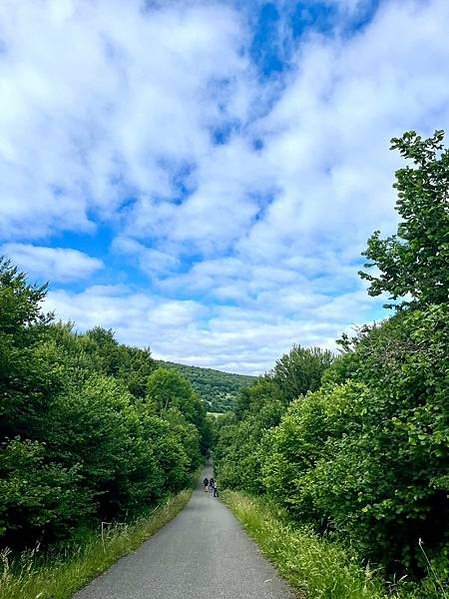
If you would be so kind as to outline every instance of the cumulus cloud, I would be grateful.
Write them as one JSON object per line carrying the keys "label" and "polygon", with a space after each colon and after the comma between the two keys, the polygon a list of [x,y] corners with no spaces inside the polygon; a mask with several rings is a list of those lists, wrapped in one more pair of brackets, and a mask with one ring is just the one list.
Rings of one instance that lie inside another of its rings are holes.
{"label": "cumulus cloud", "polygon": [[169,200],[174,192],[173,176],[206,153],[210,144],[210,128],[220,125],[224,120],[244,118],[247,110],[246,96],[239,82],[239,75],[249,68],[240,50],[244,33],[237,13],[223,5],[206,3],[190,4],[176,3],[160,8],[144,10],[145,3],[134,0],[125,3],[115,0],[50,2],[46,0],[18,3],[6,0],[0,8],[0,35],[2,42],[0,61],[0,174],[4,190],[0,210],[1,237],[40,237],[58,230],[88,230],[95,226],[95,216],[106,219],[115,217],[115,211],[133,195]]}
{"label": "cumulus cloud", "polygon": [[385,2],[370,24],[349,40],[315,35],[301,44],[294,59],[296,66],[281,97],[269,115],[259,124],[261,131],[269,140],[264,151],[266,161],[276,174],[276,182],[280,192],[265,219],[257,223],[250,232],[247,248],[259,248],[265,239],[320,239],[327,245],[329,236],[342,247],[349,245],[345,237],[360,245],[374,226],[391,229],[393,224],[392,209],[394,198],[391,188],[392,174],[399,161],[387,151],[389,138],[413,127],[428,135],[435,128],[449,123],[449,76],[443,66],[449,58],[449,44],[445,41],[444,28],[449,16],[449,4],[440,1],[424,2]]}
{"label": "cumulus cloud", "polygon": [[[318,345],[335,350],[335,340],[343,330],[354,324],[360,324],[364,320],[355,320],[370,315],[369,301],[360,292],[337,298],[308,296],[304,301],[303,310],[286,315],[274,295],[263,303],[245,308],[237,306],[215,306],[207,308],[200,302],[191,300],[168,300],[162,296],[134,292],[125,286],[92,286],[78,293],[61,290],[50,291],[45,307],[63,318],[77,323],[77,328],[83,331],[98,325],[115,330],[118,340],[131,345],[151,346],[154,356],[159,358],[244,373],[258,374],[271,369],[276,358],[289,348],[294,340],[300,339],[304,345]],[[320,312],[320,318],[311,318],[312,312],[318,308]]]}
{"label": "cumulus cloud", "polygon": [[5,255],[28,274],[41,280],[57,282],[69,282],[88,278],[104,266],[103,262],[74,249],[35,246],[30,244],[12,243],[6,243],[0,247],[0,253]]}
{"label": "cumulus cloud", "polygon": [[[95,240],[99,226],[114,240],[103,258],[110,280],[117,276],[124,287],[88,287],[79,293],[66,285],[51,293],[48,301],[57,313],[79,322],[82,329],[99,323],[116,329],[121,341],[152,346],[161,357],[247,372],[262,372],[295,342],[333,347],[333,340],[349,325],[381,316],[380,303],[369,299],[357,276],[366,239],[376,227],[387,233],[395,229],[393,173],[401,161],[388,151],[389,139],[411,128],[428,135],[436,128],[449,128],[449,44],[446,33],[449,11],[447,0],[392,0],[376,3],[365,0],[314,0],[300,5],[311,13],[319,4],[336,16],[324,29],[306,18],[300,36],[290,30],[294,3],[275,2],[280,16],[276,31],[282,39],[267,39],[283,49],[284,70],[267,76],[260,72],[251,52],[261,2],[183,1],[149,3],[116,0],[6,1],[0,6],[0,175],[3,190],[0,199],[0,240],[17,245],[15,255],[38,274],[49,271],[51,249],[36,244],[52,245],[52,237],[71,230]],[[88,255],[71,257],[85,264],[68,277],[55,266],[49,276],[65,284],[99,268]]]}
{"label": "cumulus cloud", "polygon": [[127,237],[122,235],[115,238],[112,244],[111,248],[114,253],[129,256],[133,259],[140,269],[149,275],[154,275],[169,272],[177,267],[180,263],[176,256],[146,246],[133,238]]}

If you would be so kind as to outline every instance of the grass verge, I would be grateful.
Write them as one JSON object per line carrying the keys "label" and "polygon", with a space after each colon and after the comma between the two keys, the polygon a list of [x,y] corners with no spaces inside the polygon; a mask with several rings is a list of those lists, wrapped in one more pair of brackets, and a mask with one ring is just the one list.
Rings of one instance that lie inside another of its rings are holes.
{"label": "grass verge", "polygon": [[387,594],[385,582],[376,571],[362,565],[357,556],[349,550],[319,537],[307,528],[298,528],[290,523],[281,512],[262,500],[249,497],[239,492],[225,491],[222,498],[258,545],[263,553],[276,567],[281,574],[298,593],[298,597],[311,599],[410,599],[442,597],[432,592],[437,590],[437,585],[430,579],[421,587],[404,581],[391,585]]}
{"label": "grass verge", "polygon": [[6,550],[0,556],[3,563],[0,572],[0,598],[5,599],[67,599],[98,575],[106,570],[121,557],[133,551],[171,520],[185,507],[192,494],[192,489],[182,491],[157,509],[151,516],[139,519],[131,524],[117,524],[110,527],[104,533],[92,532],[83,544],[75,548],[69,548],[56,554],[48,553],[40,557],[38,549],[23,554],[11,561]]}

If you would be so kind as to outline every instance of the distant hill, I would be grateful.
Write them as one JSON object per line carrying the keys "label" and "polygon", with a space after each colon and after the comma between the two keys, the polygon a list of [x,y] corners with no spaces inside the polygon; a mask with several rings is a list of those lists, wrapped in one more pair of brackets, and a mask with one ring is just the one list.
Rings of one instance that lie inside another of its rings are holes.
{"label": "distant hill", "polygon": [[252,384],[257,377],[252,376],[229,373],[213,369],[186,365],[158,360],[157,363],[166,368],[173,368],[177,370],[191,382],[198,395],[206,402],[208,411],[213,412],[225,412],[233,409],[235,400],[240,390]]}

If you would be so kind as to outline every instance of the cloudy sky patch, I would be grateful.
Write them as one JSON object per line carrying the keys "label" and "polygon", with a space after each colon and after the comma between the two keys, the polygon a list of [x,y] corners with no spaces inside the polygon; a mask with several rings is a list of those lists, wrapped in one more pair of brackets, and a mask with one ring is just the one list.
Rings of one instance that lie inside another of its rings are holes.
{"label": "cloudy sky patch", "polygon": [[447,35],[449,4],[444,0],[311,0],[300,2],[178,0],[168,3],[109,0],[5,0],[0,7],[0,248],[34,279],[52,281],[47,305],[61,317],[74,320],[81,331],[98,324],[115,329],[121,342],[150,347],[157,357],[241,372],[261,373],[294,343],[334,348],[335,339],[352,325],[383,317],[382,302],[370,299],[357,275],[368,236],[378,227],[385,233],[395,230],[393,175],[400,162],[389,150],[389,139],[411,128],[425,135],[449,125],[449,43]]}

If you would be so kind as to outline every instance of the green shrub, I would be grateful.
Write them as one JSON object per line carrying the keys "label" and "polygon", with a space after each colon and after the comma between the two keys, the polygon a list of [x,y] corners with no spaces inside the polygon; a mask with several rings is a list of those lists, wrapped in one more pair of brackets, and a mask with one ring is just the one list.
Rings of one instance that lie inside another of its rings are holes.
{"label": "green shrub", "polygon": [[320,530],[331,529],[350,541],[362,555],[385,565],[389,571],[425,572],[427,567],[418,543],[422,539],[430,556],[435,557],[449,544],[448,460],[449,450],[447,389],[449,385],[449,323],[447,306],[438,306],[397,316],[354,341],[352,380],[342,384],[329,383],[320,390],[294,402],[278,428],[273,430],[266,445],[266,459],[264,463],[265,483],[271,495],[292,511],[299,520],[313,522]]}

